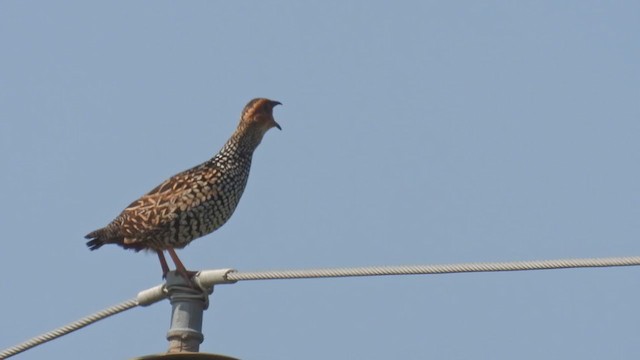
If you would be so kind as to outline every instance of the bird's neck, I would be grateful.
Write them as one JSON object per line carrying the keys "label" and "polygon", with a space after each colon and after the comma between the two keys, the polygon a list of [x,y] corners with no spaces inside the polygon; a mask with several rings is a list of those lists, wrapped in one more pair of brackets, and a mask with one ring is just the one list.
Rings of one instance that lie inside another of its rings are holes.
{"label": "bird's neck", "polygon": [[244,126],[239,126],[224,146],[222,151],[227,152],[235,153],[241,156],[246,156],[250,157],[260,143],[265,133],[261,129],[251,128]]}

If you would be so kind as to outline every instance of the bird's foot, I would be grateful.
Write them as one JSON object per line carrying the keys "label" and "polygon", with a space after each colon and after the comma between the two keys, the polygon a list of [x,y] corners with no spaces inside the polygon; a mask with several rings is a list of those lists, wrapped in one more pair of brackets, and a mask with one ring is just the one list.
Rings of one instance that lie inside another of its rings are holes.
{"label": "bird's foot", "polygon": [[195,284],[195,283],[193,279],[196,274],[199,272],[195,271],[189,271],[183,268],[184,269],[176,269],[176,273],[179,275],[187,282],[190,287],[196,290],[200,288]]}
{"label": "bird's foot", "polygon": [[[167,280],[167,276],[170,272],[173,273],[173,276],[177,276],[183,279],[184,279],[185,286],[186,285],[195,290],[199,290],[200,288],[194,281],[194,276],[199,272],[193,271],[189,271],[185,269],[183,271],[180,269],[176,269],[175,272],[171,271],[164,272],[162,276],[162,278],[165,282]],[[174,283],[174,281],[171,282]]]}

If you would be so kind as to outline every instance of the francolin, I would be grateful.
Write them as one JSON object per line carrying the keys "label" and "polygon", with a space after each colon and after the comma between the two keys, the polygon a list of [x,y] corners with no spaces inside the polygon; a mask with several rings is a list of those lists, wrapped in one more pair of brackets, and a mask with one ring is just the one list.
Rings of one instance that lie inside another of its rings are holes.
{"label": "francolin", "polygon": [[252,99],[244,108],[236,130],[218,153],[208,161],[175,175],[132,203],[108,225],[86,235],[87,245],[90,250],[95,250],[106,244],[116,244],[126,249],[155,251],[158,255],[164,276],[170,271],[163,253],[166,249],[175,264],[177,272],[188,279],[191,275],[177,256],[174,249],[181,249],[194,240],[211,233],[226,223],[232,215],[242,195],[248,180],[253,154],[266,132],[273,127],[282,129],[273,116],[273,110],[280,102],[262,98]]}

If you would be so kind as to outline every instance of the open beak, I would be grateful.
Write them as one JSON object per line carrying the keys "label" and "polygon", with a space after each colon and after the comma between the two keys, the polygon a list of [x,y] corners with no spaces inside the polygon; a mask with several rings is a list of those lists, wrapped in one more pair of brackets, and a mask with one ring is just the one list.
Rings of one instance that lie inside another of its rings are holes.
{"label": "open beak", "polygon": [[[277,101],[271,101],[272,107],[272,108],[278,105],[282,105],[282,103]],[[281,126],[274,120],[274,126],[280,130],[282,130]]]}

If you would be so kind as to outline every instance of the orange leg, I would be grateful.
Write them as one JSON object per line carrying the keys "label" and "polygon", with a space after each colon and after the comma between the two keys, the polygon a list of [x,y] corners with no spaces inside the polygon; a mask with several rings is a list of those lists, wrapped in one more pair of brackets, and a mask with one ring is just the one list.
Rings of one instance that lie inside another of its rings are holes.
{"label": "orange leg", "polygon": [[176,266],[176,271],[186,279],[186,280],[190,281],[191,277],[193,277],[197,272],[192,271],[188,271],[178,257],[173,248],[168,248],[167,250],[174,263]]}
{"label": "orange leg", "polygon": [[162,278],[164,279],[166,278],[166,274],[170,271],[166,260],[164,256],[163,251],[159,250],[156,250],[161,266],[163,273]]}

